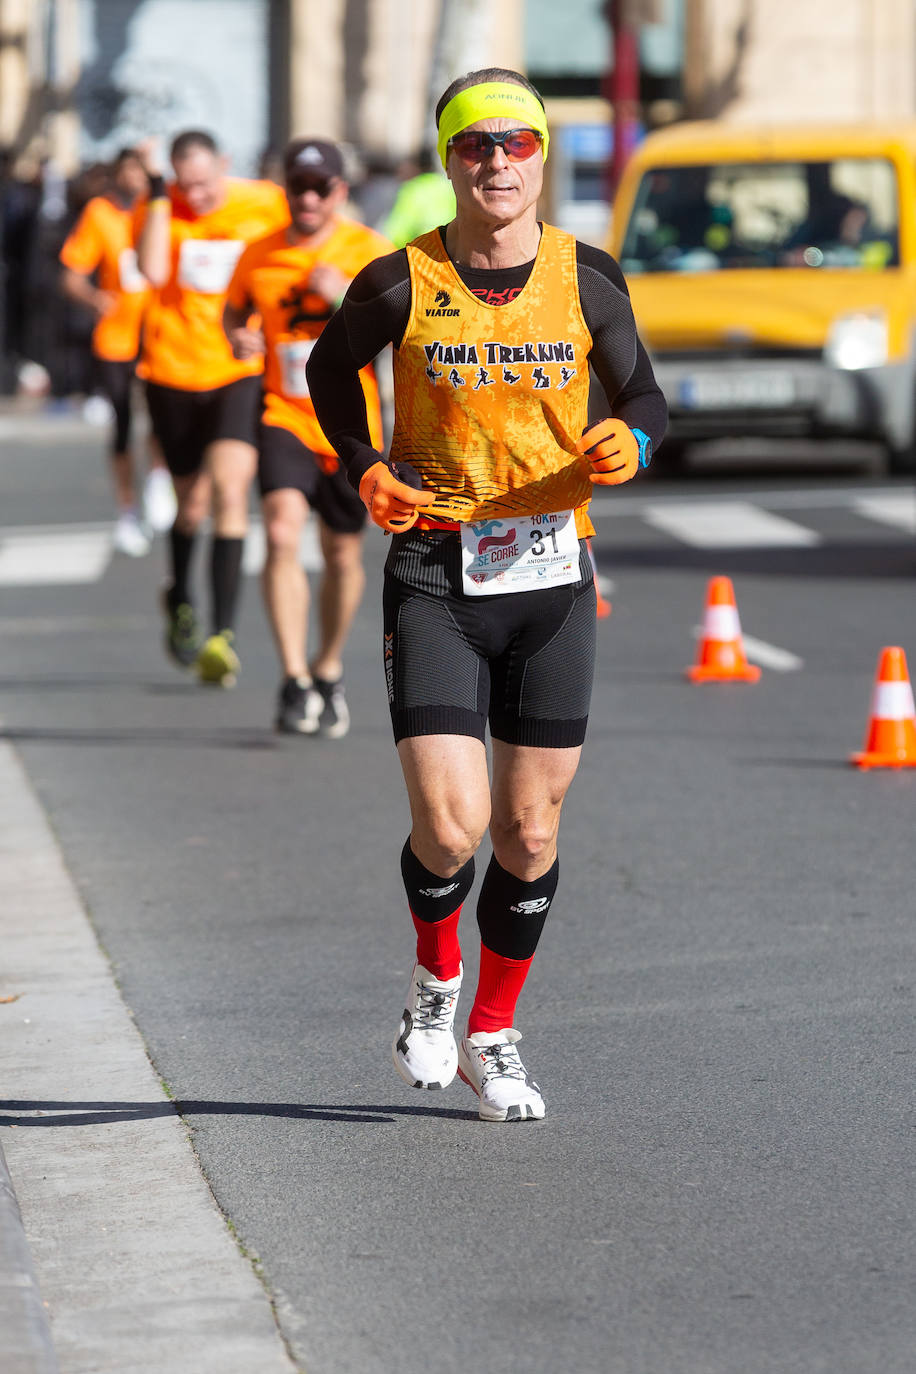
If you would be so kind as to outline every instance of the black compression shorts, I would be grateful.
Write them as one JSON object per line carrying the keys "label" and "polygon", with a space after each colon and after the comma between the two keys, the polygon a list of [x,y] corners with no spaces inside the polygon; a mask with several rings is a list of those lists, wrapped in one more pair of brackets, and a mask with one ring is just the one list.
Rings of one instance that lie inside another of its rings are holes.
{"label": "black compression shorts", "polygon": [[261,424],[259,438],[258,484],[261,496],[280,489],[293,489],[301,492],[310,506],[332,532],[340,534],[360,533],[366,523],[367,511],[361,499],[348,482],[342,467],[330,474],[323,472],[315,455],[295,435],[281,426]]}
{"label": "black compression shorts", "polygon": [[131,418],[131,392],[136,366],[135,360],[114,360],[102,358],[96,355],[94,361],[97,383],[111,404],[114,412],[114,431],[112,439],[112,450],[116,455],[128,452]]}
{"label": "black compression shorts", "polygon": [[573,747],[582,743],[586,732],[596,651],[596,608],[592,569],[584,541],[580,541],[580,575],[577,584],[485,597],[467,597],[462,590],[460,541],[456,534],[414,531],[393,538],[386,566],[384,600],[384,661],[395,740],[429,734],[460,734],[484,740],[488,720],[492,737],[511,744],[551,748]]}
{"label": "black compression shorts", "polygon": [[168,467],[173,476],[186,476],[197,472],[202,465],[206,448],[218,440],[238,440],[256,446],[262,382],[260,376],[241,378],[222,387],[201,391],[189,391],[147,382],[147,402],[153,431],[160,445]]}

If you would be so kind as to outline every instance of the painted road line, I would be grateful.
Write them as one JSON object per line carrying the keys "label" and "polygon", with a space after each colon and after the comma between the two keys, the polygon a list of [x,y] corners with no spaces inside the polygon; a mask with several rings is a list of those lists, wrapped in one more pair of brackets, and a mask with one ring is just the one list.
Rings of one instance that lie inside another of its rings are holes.
{"label": "painted road line", "polygon": [[790,651],[743,633],[743,642],[747,658],[760,666],[781,672],[799,671],[804,665],[803,660]]}
{"label": "painted road line", "polygon": [[746,502],[710,501],[688,504],[654,504],[642,513],[647,523],[693,547],[708,548],[807,547],[821,543],[821,537],[813,530]]}
{"label": "painted road line", "polygon": [[[909,487],[894,487],[887,483],[882,486],[863,487],[849,486],[763,489],[743,490],[743,501],[775,510],[803,509],[812,510],[841,507],[852,508],[857,501],[909,492]],[[656,504],[675,505],[675,498],[635,494],[594,495],[589,507],[590,516],[602,518],[642,516]],[[709,494],[699,496],[686,492],[676,497],[676,503],[691,506],[710,503]]]}
{"label": "painted road line", "polygon": [[865,495],[856,498],[853,503],[853,508],[857,513],[877,522],[901,529],[909,533],[916,533],[916,493],[911,489],[899,489]]}
{"label": "painted road line", "polygon": [[[788,650],[748,635],[742,632],[742,641],[747,658],[760,666],[780,672],[799,671],[804,665],[803,659]],[[703,636],[705,627],[698,625],[693,627],[693,637],[698,640]]]}
{"label": "painted road line", "polygon": [[110,531],[67,530],[52,533],[30,534],[5,534],[0,543],[0,586],[85,584],[97,581],[109,563],[112,551]]}

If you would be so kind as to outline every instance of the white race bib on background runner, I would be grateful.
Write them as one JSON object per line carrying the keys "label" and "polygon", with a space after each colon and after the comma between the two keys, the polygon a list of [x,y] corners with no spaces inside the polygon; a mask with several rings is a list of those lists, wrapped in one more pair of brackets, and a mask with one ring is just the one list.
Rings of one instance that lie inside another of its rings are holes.
{"label": "white race bib on background runner", "polygon": [[299,339],[277,343],[277,353],[282,373],[282,391],[286,397],[300,399],[309,397],[309,390],[305,369],[307,360],[317,340],[311,339]]}
{"label": "white race bib on background runner", "polygon": [[220,240],[186,239],[181,244],[179,252],[178,281],[181,287],[203,294],[223,294],[228,287],[236,263],[245,245],[242,240]]}
{"label": "white race bib on background runner", "polygon": [[577,582],[579,578],[579,543],[573,510],[566,510],[547,514],[487,520],[461,524],[463,587],[466,594],[472,596],[519,592]]}
{"label": "white race bib on background runner", "polygon": [[139,269],[136,249],[128,247],[120,251],[118,258],[118,269],[119,285],[122,292],[133,294],[143,292],[150,285]]}

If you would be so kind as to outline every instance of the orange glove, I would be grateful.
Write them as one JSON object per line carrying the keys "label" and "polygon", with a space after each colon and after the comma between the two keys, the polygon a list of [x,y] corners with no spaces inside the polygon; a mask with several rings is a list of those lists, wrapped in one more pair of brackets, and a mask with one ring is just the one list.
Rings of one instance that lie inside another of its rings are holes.
{"label": "orange glove", "polygon": [[603,485],[617,485],[632,479],[639,469],[639,444],[634,434],[623,421],[609,418],[597,422],[585,430],[576,445],[577,451],[588,459],[592,469],[588,479],[594,484]]}
{"label": "orange glove", "polygon": [[[365,472],[359,484],[359,494],[374,523],[387,531],[401,533],[410,529],[419,517],[419,507],[432,505],[436,498],[435,492],[418,489],[399,479],[385,461],[380,459]],[[411,468],[404,476],[412,475],[420,480]]]}

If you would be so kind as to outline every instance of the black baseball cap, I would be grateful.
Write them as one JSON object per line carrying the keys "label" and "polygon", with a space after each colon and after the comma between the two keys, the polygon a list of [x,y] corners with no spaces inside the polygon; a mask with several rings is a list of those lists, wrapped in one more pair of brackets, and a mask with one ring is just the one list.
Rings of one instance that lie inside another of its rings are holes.
{"label": "black baseball cap", "polygon": [[308,175],[318,179],[343,178],[345,174],[342,156],[336,145],[325,140],[300,138],[292,141],[286,147],[283,160],[285,179]]}

